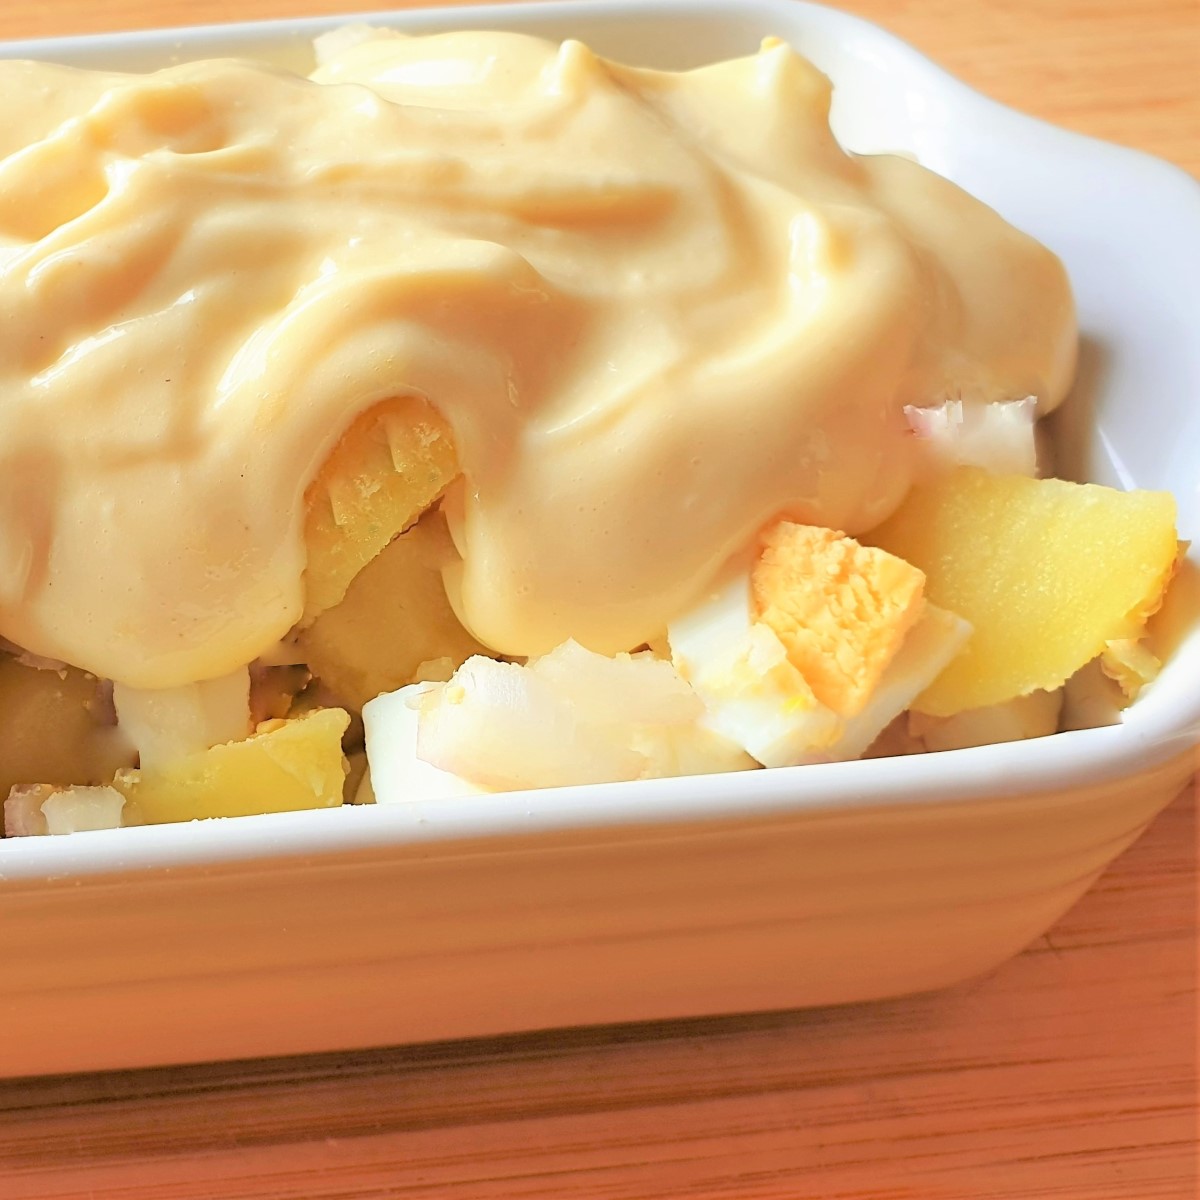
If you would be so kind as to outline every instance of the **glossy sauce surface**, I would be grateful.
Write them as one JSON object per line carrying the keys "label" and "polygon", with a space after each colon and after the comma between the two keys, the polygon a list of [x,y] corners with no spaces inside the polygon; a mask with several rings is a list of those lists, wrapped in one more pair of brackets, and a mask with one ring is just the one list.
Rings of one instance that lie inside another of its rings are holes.
{"label": "glossy sauce surface", "polygon": [[828,132],[829,83],[783,44],[767,44],[757,56],[678,75],[616,66],[581,46],[494,33],[378,38],[342,49],[309,80],[229,60],[182,65],[148,76],[103,75],[27,63],[0,63],[8,116],[0,141],[0,633],[31,650],[140,687],[167,687],[230,672],[285,635],[303,608],[303,489],[354,415],[387,395],[420,392],[451,422],[464,475],[446,502],[462,561],[446,580],[461,615],[480,640],[509,655],[542,652],[569,636],[605,652],[646,641],[702,590],[718,566],[775,514],[860,533],[883,519],[907,489],[914,464],[901,408],[960,394],[984,400],[1036,393],[1045,412],[1062,398],[1074,369],[1075,327],[1069,288],[1058,259],[945,181],[902,158],[846,156]]}

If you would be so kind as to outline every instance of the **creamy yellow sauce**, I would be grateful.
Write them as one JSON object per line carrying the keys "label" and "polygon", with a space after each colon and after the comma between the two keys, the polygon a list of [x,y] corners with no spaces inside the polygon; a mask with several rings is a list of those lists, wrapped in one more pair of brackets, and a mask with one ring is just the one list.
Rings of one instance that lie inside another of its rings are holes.
{"label": "creamy yellow sauce", "polygon": [[1074,371],[1075,329],[1070,289],[1058,259],[945,180],[902,158],[846,155],[829,134],[829,81],[784,45],[769,42],[757,56],[679,74],[619,67],[572,41],[561,46],[509,33],[465,33],[413,39],[385,35],[342,50],[308,79],[234,60],[185,64],[142,77],[0,62],[0,521],[0,634],[33,651],[139,687],[166,687],[228,673],[285,636],[303,610],[303,490],[354,415],[388,395],[424,394],[450,421],[464,474],[446,503],[462,561],[446,578],[458,612],[481,641],[506,654],[541,653],[570,636],[598,651],[626,650],[654,636],[774,514],[859,533],[885,517],[908,489],[915,459],[901,409],[958,395],[990,400],[1036,394],[1044,412],[1060,401]]}

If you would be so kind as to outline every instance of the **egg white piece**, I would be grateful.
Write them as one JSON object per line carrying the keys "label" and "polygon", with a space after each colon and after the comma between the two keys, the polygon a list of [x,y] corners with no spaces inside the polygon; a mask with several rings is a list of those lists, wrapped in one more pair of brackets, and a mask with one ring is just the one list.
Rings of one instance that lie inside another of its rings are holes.
{"label": "egg white piece", "polygon": [[736,744],[763,766],[793,765],[818,748],[831,747],[841,732],[841,718],[818,701],[801,674],[789,661],[784,646],[772,629],[755,619],[749,572],[737,570],[707,599],[668,625],[668,640],[675,666],[701,698],[707,711],[701,723]]}
{"label": "egg white piece", "polygon": [[996,473],[1036,476],[1038,472],[1038,452],[1036,434],[1037,404],[1035,397],[1029,396],[1021,399],[988,402],[953,399],[934,407],[905,406],[904,412],[907,422],[919,440],[926,463],[936,470],[963,465],[980,467]]}
{"label": "egg white piece", "polygon": [[733,741],[765,767],[848,760],[859,757],[894,718],[904,712],[960,650],[971,632],[969,623],[928,603],[887,668],[863,710],[846,719],[818,701],[801,674],[789,661],[784,647],[772,629],[755,619],[749,571],[737,571],[706,600],[669,626],[668,639],[676,666],[703,699],[706,709],[705,724]]}
{"label": "egg white piece", "polygon": [[370,789],[377,804],[393,804],[421,800],[437,800],[484,793],[486,789],[418,758],[417,745],[420,710],[416,705],[420,697],[442,685],[430,681],[405,686],[394,692],[382,694],[367,703],[362,711],[369,768]]}
{"label": "egg white piece", "polygon": [[702,702],[668,662],[646,654],[602,656],[569,641],[525,666],[475,656],[464,663],[448,682],[415,684],[368,702],[363,711],[371,786],[379,804],[418,799],[444,799],[483,792],[754,769],[758,764],[733,743],[697,721],[705,712]]}
{"label": "egg white piece", "polygon": [[123,823],[122,819],[125,797],[109,785],[81,785],[61,787],[40,784],[13,786],[3,806],[5,836],[12,837],[49,834],[54,835],[119,828]]}
{"label": "egg white piece", "polygon": [[804,761],[843,761],[860,757],[891,721],[907,710],[922,692],[927,688],[964,646],[972,631],[971,624],[956,615],[927,602],[920,617],[908,632],[895,656],[888,665],[864,708],[857,714],[847,720],[838,739],[827,751]]}

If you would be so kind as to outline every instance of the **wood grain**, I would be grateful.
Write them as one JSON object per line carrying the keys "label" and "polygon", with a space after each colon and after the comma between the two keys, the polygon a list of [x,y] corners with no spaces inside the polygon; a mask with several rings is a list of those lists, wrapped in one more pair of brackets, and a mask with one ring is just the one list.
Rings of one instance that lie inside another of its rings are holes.
{"label": "wood grain", "polygon": [[0,1194],[9,1200],[283,1197],[585,1197],[608,1200],[649,1196],[986,1200],[1051,1197],[1075,1200],[1190,1200],[1196,1196],[1196,896],[1195,797],[1190,792],[1178,800],[1048,937],[989,978],[933,996],[832,1010],[588,1030],[345,1055],[0,1084]]}
{"label": "wood grain", "polygon": [[[248,1198],[477,1197],[772,1197],[782,1200],[1193,1200],[1197,1195],[1197,965],[1195,788],[1188,790],[1047,938],[987,979],[934,996],[833,1010],[589,1030],[305,1059],[0,1083],[0,1196],[7,1200]],[[992,96],[1076,129],[1136,145],[1200,173],[1200,10],[1193,0],[1040,0],[857,0],[847,6],[894,29]],[[8,0],[0,9],[0,38],[363,8],[356,0],[111,0]]]}

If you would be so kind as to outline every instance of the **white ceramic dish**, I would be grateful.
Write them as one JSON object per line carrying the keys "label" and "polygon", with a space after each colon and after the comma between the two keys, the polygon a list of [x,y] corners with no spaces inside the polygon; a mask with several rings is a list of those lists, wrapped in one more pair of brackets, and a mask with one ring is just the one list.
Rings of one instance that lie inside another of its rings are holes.
{"label": "white ceramic dish", "polygon": [[[441,805],[362,808],[0,842],[0,1074],[22,1074],[308,1051],[586,1023],[842,1002],[937,987],[993,967],[1044,931],[1176,793],[1192,770],[1200,720],[1200,628],[1192,621],[1163,674],[1121,725],[1024,743],[921,757],[469,799]],[[487,25],[583,39],[611,56],[675,67],[751,51],[768,32],[788,39],[835,79],[834,127],[852,150],[905,150],[963,185],[1060,253],[1074,278],[1085,341],[1080,385],[1061,426],[1069,473],[1109,483],[1172,489],[1184,535],[1200,535],[1200,188],[1182,172],[1143,155],[1069,134],[1003,108],[968,89],[893,37],[851,16],[789,0],[625,1],[400,12],[369,19],[413,30]],[[310,38],[348,17],[10,44],[0,54],[137,70],[176,59],[242,53],[305,68]]]}

